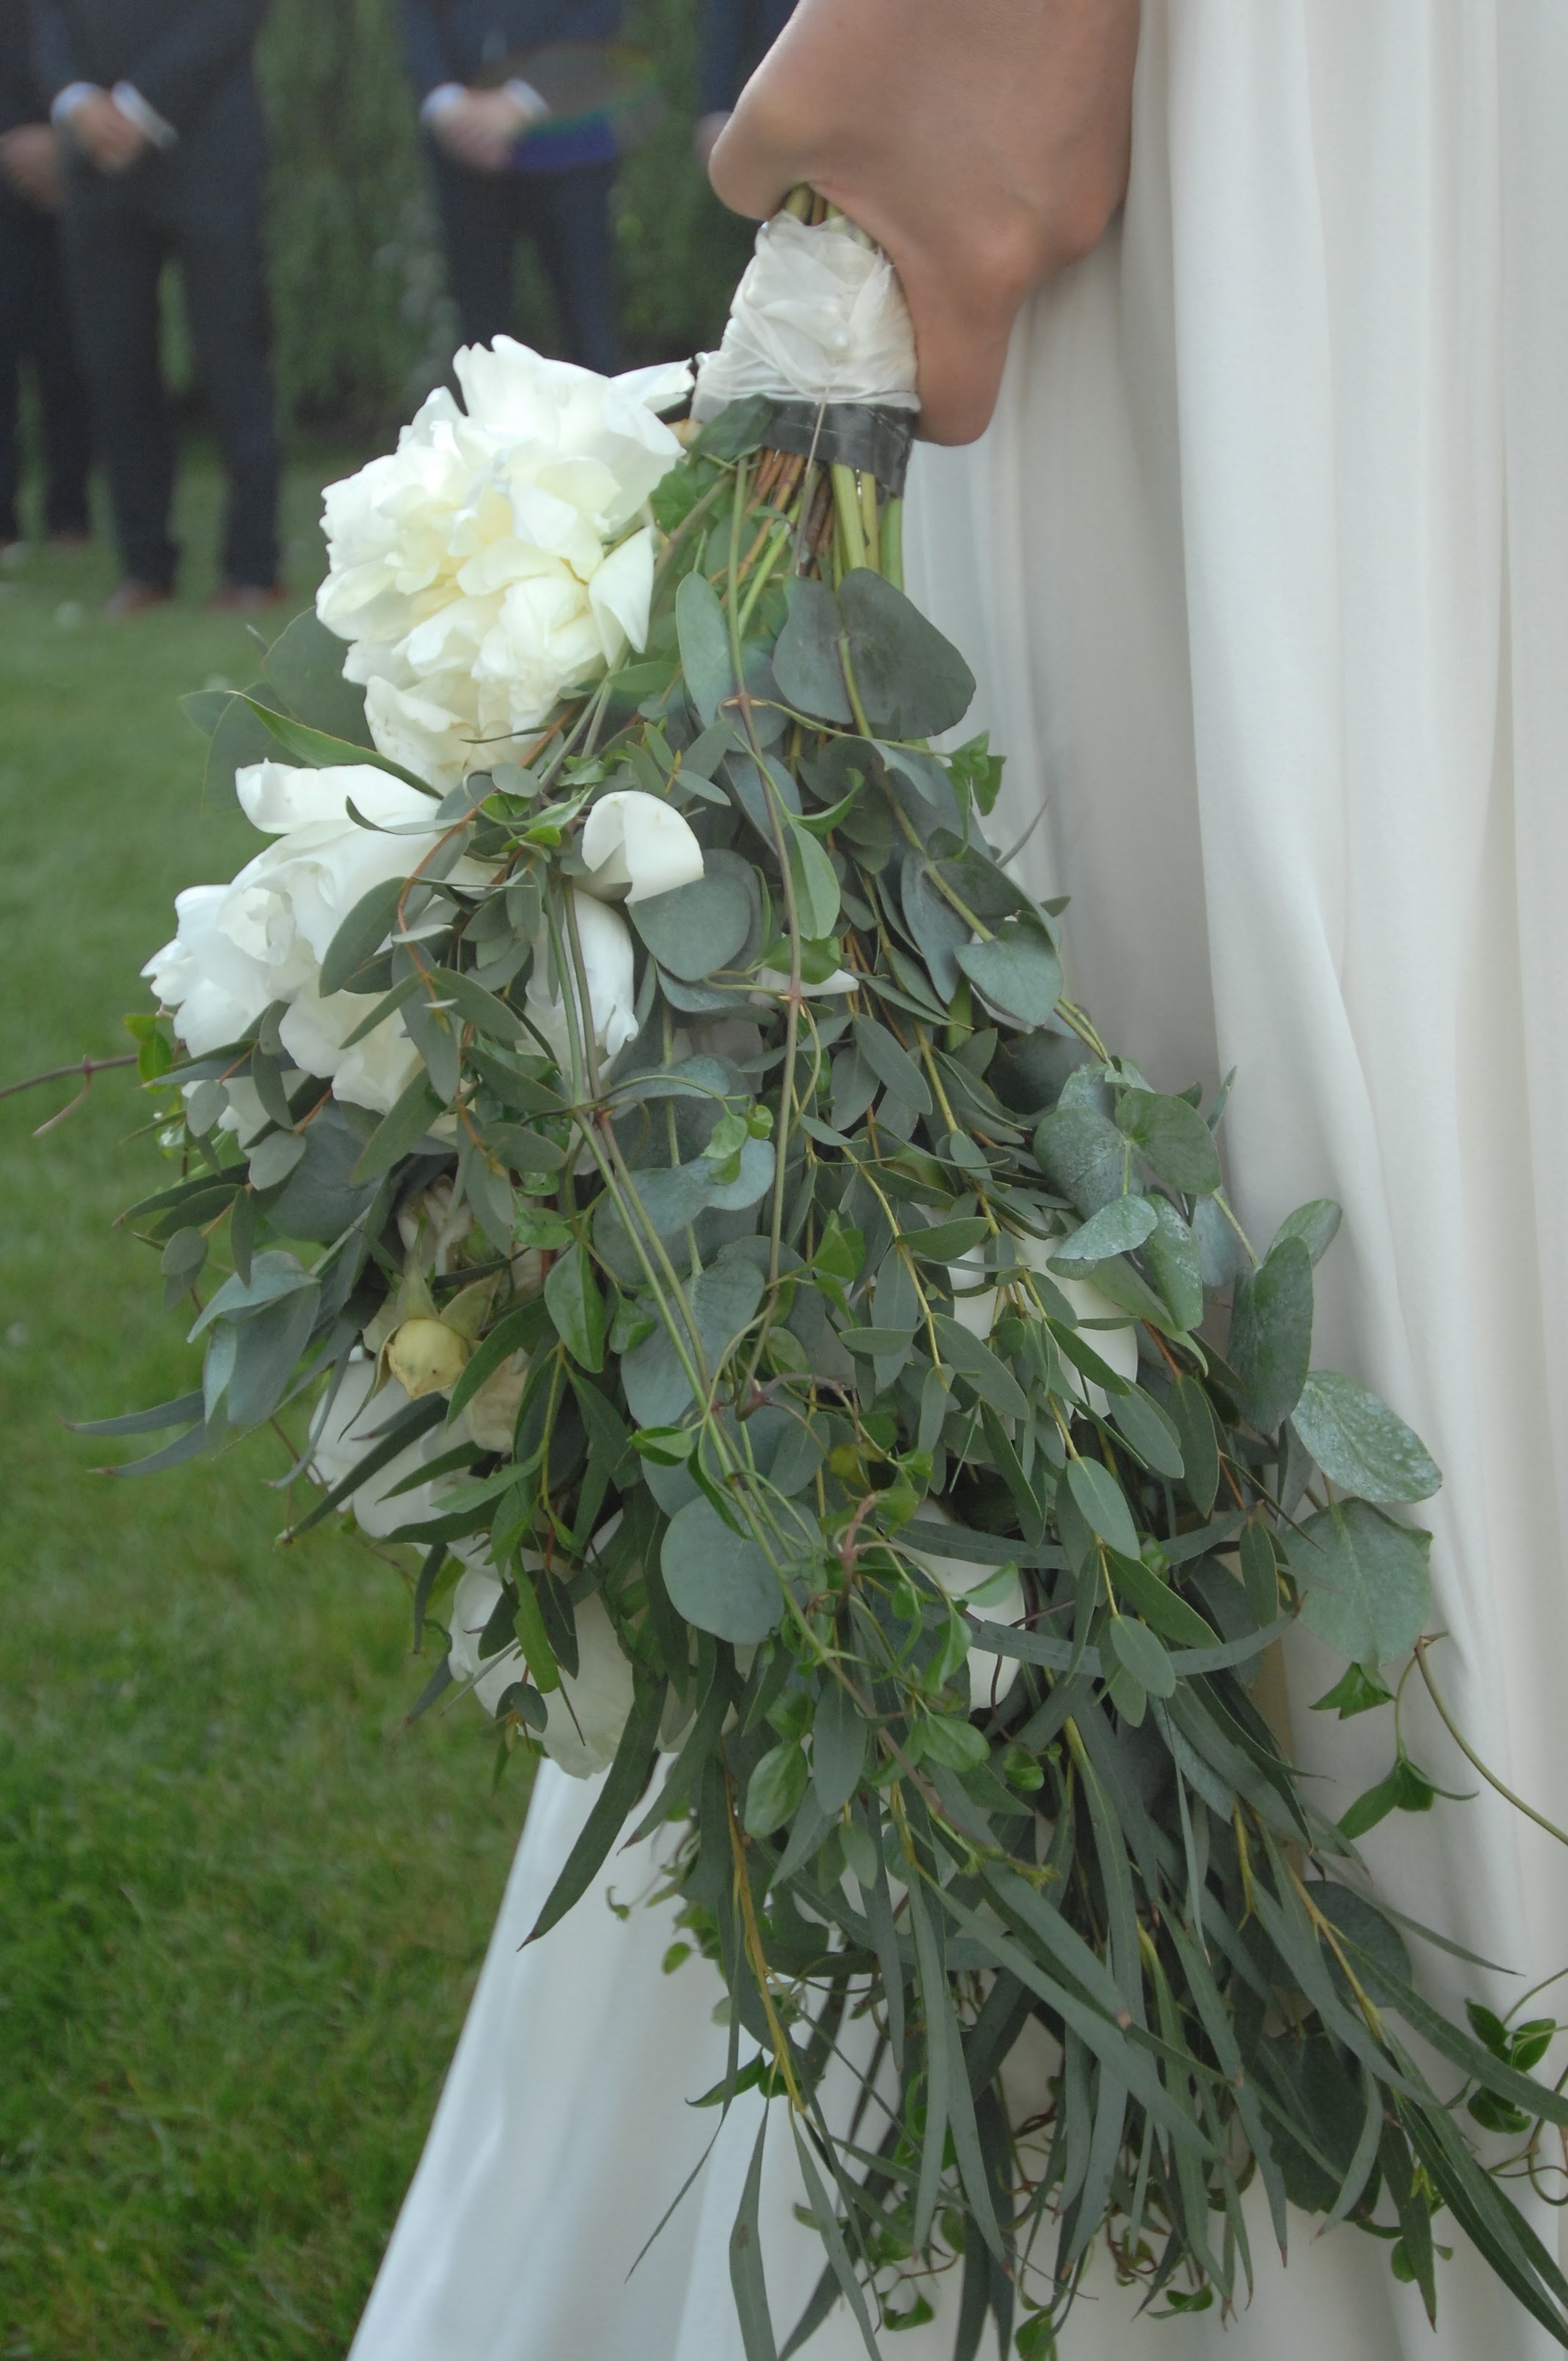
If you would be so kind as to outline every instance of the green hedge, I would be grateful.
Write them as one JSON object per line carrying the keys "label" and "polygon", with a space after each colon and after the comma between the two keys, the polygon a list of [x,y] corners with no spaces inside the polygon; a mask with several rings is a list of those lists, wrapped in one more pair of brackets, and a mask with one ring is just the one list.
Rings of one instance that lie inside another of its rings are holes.
{"label": "green hedge", "polygon": [[[434,218],[399,43],[397,0],[275,0],[259,54],[274,149],[269,229],[278,379],[288,418],[378,430],[406,412],[441,375],[455,340]],[[750,237],[714,201],[691,155],[696,0],[632,0],[628,32],[654,57],[670,108],[664,126],[623,168],[619,187],[618,243],[628,365],[686,353],[714,340]],[[525,260],[519,278],[518,333],[549,348],[554,323],[537,268]]]}

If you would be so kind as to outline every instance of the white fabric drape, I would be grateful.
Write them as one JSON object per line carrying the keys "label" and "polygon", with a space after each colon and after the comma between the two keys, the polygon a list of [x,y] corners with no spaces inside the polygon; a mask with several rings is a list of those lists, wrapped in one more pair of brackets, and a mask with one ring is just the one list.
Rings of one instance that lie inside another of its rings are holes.
{"label": "white fabric drape", "polygon": [[[1069,892],[1071,980],[1106,1033],[1166,1088],[1238,1069],[1226,1134],[1235,1196],[1256,1243],[1307,1196],[1340,1198],[1347,1227],[1320,1272],[1317,1360],[1363,1376],[1420,1429],[1447,1473],[1432,1514],[1441,1675],[1470,1736],[1500,1774],[1559,1819],[1568,1817],[1568,1726],[1558,1700],[1568,1659],[1568,1245],[1556,1202],[1568,1158],[1568,5],[1549,0],[1149,0],[1138,70],[1134,180],[1124,225],[1021,321],[996,423],[973,452],[921,455],[910,489],[911,588],[976,665],[978,712],[1010,758],[999,832],[1009,842],[1044,812],[1022,858],[1036,887]],[[521,1960],[514,1950],[587,1801],[547,1773],[433,2136],[353,2354],[364,2361],[739,2361],[725,2247],[755,2119],[738,2109],[697,2186],[628,2287],[622,2275],[712,2128],[680,2104],[718,2077],[724,2049],[702,1969],[657,1973],[669,1921],[643,1911],[620,1925],[597,1894]],[[1378,2246],[1346,2229],[1319,2243],[1301,2222],[1283,2275],[1258,2224],[1259,2294],[1244,2318],[1132,2324],[1127,2298],[1098,2281],[1066,2334],[1070,2361],[1124,2361],[1146,2345],[1174,2361],[1304,2361],[1326,2349],[1346,2361],[1541,2361],[1555,2349],[1455,2239],[1435,2339]],[[1568,1858],[1493,1796],[1384,1824],[1365,1849],[1389,1900],[1526,1974],[1494,2001],[1568,1961]],[[1297,1746],[1333,1809],[1387,1767],[1387,1717],[1325,1725],[1308,1709],[1332,1673],[1304,1640],[1290,1666]],[[782,2334],[816,2272],[777,2153],[769,2276]],[[1449,1788],[1475,1784],[1420,1698],[1407,1722],[1416,1753]],[[1430,1951],[1421,1971],[1450,2005],[1487,1981]],[[861,2349],[841,2307],[809,2353],[839,2361]],[[903,2361],[938,2361],[951,2335],[938,2325],[894,2340]]]}

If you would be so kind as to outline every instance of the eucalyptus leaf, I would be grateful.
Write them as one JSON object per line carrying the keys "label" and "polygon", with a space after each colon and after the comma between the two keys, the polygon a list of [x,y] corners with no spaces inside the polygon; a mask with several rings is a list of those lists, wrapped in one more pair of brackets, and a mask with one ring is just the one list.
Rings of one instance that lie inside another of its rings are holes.
{"label": "eucalyptus leaf", "polygon": [[1091,1532],[1124,1556],[1135,1560],[1138,1554],[1137,1535],[1124,1495],[1109,1470],[1098,1461],[1081,1457],[1069,1459],[1065,1476],[1070,1494]]}
{"label": "eucalyptus leaf", "polygon": [[1351,1378],[1337,1372],[1310,1371],[1291,1416],[1296,1429],[1319,1467],[1339,1488],[1375,1502],[1413,1502],[1428,1498],[1441,1487],[1442,1474],[1416,1434],[1374,1394]]}
{"label": "eucalyptus leaf", "polygon": [[705,726],[713,724],[721,703],[735,693],[736,686],[727,620],[716,591],[701,574],[688,574],[681,582],[675,597],[675,614],[685,686]]}
{"label": "eucalyptus leaf", "polygon": [[1060,1245],[1050,1257],[1050,1268],[1075,1278],[1086,1276],[1101,1263],[1142,1246],[1157,1229],[1156,1207],[1150,1201],[1139,1195],[1128,1194],[1113,1198]]}
{"label": "eucalyptus leaf", "polygon": [[[759,1543],[732,1531],[706,1497],[691,1499],[672,1520],[662,1544],[661,1564],[665,1587],[677,1612],[697,1629],[736,1644],[754,1644],[767,1638],[780,1625],[784,1605],[782,1587]],[[804,1790],[806,1768],[804,1756],[800,1758],[801,1786]]]}
{"label": "eucalyptus leaf", "polygon": [[1034,1154],[1049,1180],[1085,1220],[1122,1193],[1127,1185],[1129,1146],[1111,1120],[1089,1105],[1063,1105],[1043,1118],[1034,1134]]}
{"label": "eucalyptus leaf", "polygon": [[1430,1610],[1430,1534],[1394,1521],[1363,1500],[1351,1499],[1313,1515],[1285,1539],[1289,1569],[1303,1594],[1302,1621],[1346,1659],[1367,1665],[1385,1665],[1406,1653],[1422,1631]]}
{"label": "eucalyptus leaf", "polygon": [[893,739],[925,739],[960,722],[974,696],[974,677],[964,659],[906,596],[883,577],[863,567],[847,573],[839,586],[839,603],[844,620],[856,687],[866,716],[880,733]]}
{"label": "eucalyptus leaf", "polygon": [[1027,914],[1002,921],[990,940],[974,940],[956,950],[957,963],[991,1003],[1022,1027],[1046,1025],[1061,994],[1062,977],[1060,960],[1049,935],[1035,917]]}
{"label": "eucalyptus leaf", "polygon": [[845,685],[840,642],[846,625],[834,592],[825,582],[797,576],[788,586],[786,620],[773,652],[773,664],[780,693],[788,706],[840,727],[852,727],[853,716]]}
{"label": "eucalyptus leaf", "polygon": [[1145,1624],[1124,1615],[1111,1618],[1106,1626],[1105,1641],[1112,1653],[1145,1693],[1163,1698],[1174,1694],[1177,1675],[1169,1656],[1155,1633]]}
{"label": "eucalyptus leaf", "polygon": [[743,881],[729,869],[718,867],[710,855],[704,875],[671,891],[630,903],[627,913],[640,936],[663,968],[683,979],[695,982],[733,964],[751,933],[753,903]]}
{"label": "eucalyptus leaf", "polygon": [[1199,1111],[1184,1100],[1138,1089],[1119,1093],[1115,1115],[1119,1126],[1161,1179],[1189,1195],[1208,1195],[1220,1187],[1222,1177],[1219,1158],[1213,1137]]}
{"label": "eucalyptus leaf", "polygon": [[558,1334],[578,1365],[593,1373],[602,1369],[607,1332],[607,1309],[581,1241],[576,1240],[554,1259],[545,1279],[544,1300]]}
{"label": "eucalyptus leaf", "polygon": [[1227,1355],[1244,1387],[1245,1411],[1260,1433],[1272,1433],[1294,1411],[1307,1378],[1311,1348],[1313,1298],[1310,1255],[1301,1238],[1290,1236],[1276,1242],[1261,1267],[1235,1282]]}

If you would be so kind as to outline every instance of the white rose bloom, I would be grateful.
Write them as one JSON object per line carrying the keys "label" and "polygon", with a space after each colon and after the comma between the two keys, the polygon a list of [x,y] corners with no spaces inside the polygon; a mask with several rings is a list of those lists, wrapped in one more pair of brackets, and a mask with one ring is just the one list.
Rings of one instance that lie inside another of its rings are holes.
{"label": "white rose bloom", "polygon": [[[271,1121],[254,1083],[247,1075],[236,1075],[224,1082],[228,1103],[216,1126],[218,1131],[233,1135],[242,1148],[247,1147]],[[287,1069],[281,1077],[284,1090],[291,1093],[304,1078],[303,1071]],[[201,1084],[184,1084],[181,1094],[188,1105]]]}
{"label": "white rose bloom", "polygon": [[[236,796],[253,824],[274,839],[225,886],[191,887],[176,898],[178,934],[143,969],[191,1055],[200,1057],[239,1038],[275,1001],[290,1004],[280,1031],[285,1049],[303,1072],[332,1082],[336,1097],[377,1112],[387,1112],[412,1077],[419,1062],[399,1012],[348,1049],[344,1041],[375,1004],[367,995],[344,993],[323,999],[316,989],[321,962],[344,918],[373,885],[409,874],[440,840],[442,830],[419,825],[411,834],[381,832],[430,821],[434,807],[427,796],[373,765],[345,765],[319,771],[267,761],[236,773]],[[461,882],[480,882],[488,872],[467,861],[452,873]],[[371,827],[361,827],[347,812],[350,801]]]}
{"label": "white rose bloom", "polygon": [[[1018,1660],[972,1647],[967,1660],[972,1712],[1001,1702],[1008,1694],[1020,1670]],[[948,1597],[960,1601],[994,1576],[995,1567],[911,1551],[910,1554]],[[982,1605],[973,1611],[982,1620],[1000,1624],[1016,1624],[1027,1610],[1021,1582],[1014,1575],[1001,1598]],[[944,1505],[932,1496],[922,1504],[922,1517],[948,1525],[955,1521]]]}
{"label": "white rose bloom", "polygon": [[[618,912],[576,887],[571,897],[588,991],[594,1038],[600,1051],[610,1059],[636,1035],[633,949],[630,932]],[[528,1016],[551,1048],[565,1073],[571,1071],[571,1034],[548,938],[540,936],[524,997]],[[574,1011],[581,1012],[575,972],[569,972],[567,980]]]}
{"label": "white rose bloom", "polygon": [[313,978],[302,985],[279,1025],[282,1046],[307,1074],[331,1081],[335,1098],[379,1114],[389,1113],[420,1070],[422,1061],[398,1011],[346,1049],[345,1038],[375,1007],[378,995],[342,992],[322,998]]}
{"label": "white rose bloom", "polygon": [[565,690],[581,686],[646,638],[653,567],[652,533],[639,522],[652,490],[682,454],[676,436],[653,413],[679,401],[691,381],[683,365],[609,379],[542,357],[507,337],[460,351],[454,362],[466,410],[444,389],[433,394],[400,436],[397,450],[327,489],[323,500],[330,571],[316,601],[322,621],[354,645],[345,673],[368,686],[367,716],[377,744],[434,782],[453,782],[472,763],[513,752],[510,741],[539,727]]}
{"label": "white rose bloom", "polygon": [[589,873],[582,882],[587,893],[600,899],[623,899],[629,904],[659,895],[703,877],[704,858],[696,835],[682,814],[652,795],[636,790],[616,790],[600,797],[589,810],[582,833],[581,853]]}
{"label": "white rose bloom", "polygon": [[[402,688],[385,674],[371,675],[366,689],[366,718],[374,743],[385,756],[436,785],[456,785],[473,763],[486,760],[485,750],[477,745],[480,733],[477,700],[468,697],[469,711],[453,709],[464,702],[464,683],[455,683],[452,703],[428,693]],[[508,731],[506,745],[494,752],[497,761],[513,751]]]}
{"label": "white rose bloom", "polygon": [[[1066,1278],[1048,1268],[1049,1257],[1066,1242],[1017,1235],[1014,1241],[1020,1262],[1043,1276],[1066,1298],[1080,1323],[1106,1320],[1122,1323],[1113,1328],[1087,1329],[1084,1341],[1112,1370],[1130,1382],[1136,1380],[1138,1363],[1137,1324],[1091,1280]],[[955,1294],[954,1316],[978,1338],[988,1339],[996,1316],[997,1288],[988,1287],[979,1293]],[[1063,1356],[1064,1373],[1072,1392],[1102,1416],[1108,1408],[1103,1389],[1089,1381]],[[948,1277],[955,1289],[971,1288],[983,1274],[978,1249],[948,1268]]]}
{"label": "white rose bloom", "polygon": [[[633,1703],[633,1675],[601,1600],[592,1592],[575,1609],[580,1668],[576,1678],[563,1671],[561,1688],[545,1695],[546,1724],[541,1739],[544,1751],[571,1776],[586,1779],[607,1768],[613,1759]],[[501,1584],[477,1543],[459,1546],[467,1568],[456,1586],[452,1606],[449,1666],[455,1680],[473,1683],[474,1695],[492,1715],[508,1687],[526,1675],[521,1655],[514,1640],[487,1657],[479,1654],[480,1639],[501,1595]]]}

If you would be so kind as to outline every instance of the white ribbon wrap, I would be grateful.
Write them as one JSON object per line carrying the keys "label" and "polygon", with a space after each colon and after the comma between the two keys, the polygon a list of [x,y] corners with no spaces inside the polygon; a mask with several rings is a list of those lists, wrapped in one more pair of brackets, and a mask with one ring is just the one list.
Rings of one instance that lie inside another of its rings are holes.
{"label": "white ribbon wrap", "polygon": [[700,357],[692,415],[703,423],[734,401],[753,396],[915,411],[917,407],[915,340],[906,304],[893,266],[877,247],[865,244],[842,219],[812,227],[783,214],[761,227],[754,254],[737,291],[719,351]]}

